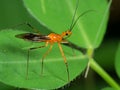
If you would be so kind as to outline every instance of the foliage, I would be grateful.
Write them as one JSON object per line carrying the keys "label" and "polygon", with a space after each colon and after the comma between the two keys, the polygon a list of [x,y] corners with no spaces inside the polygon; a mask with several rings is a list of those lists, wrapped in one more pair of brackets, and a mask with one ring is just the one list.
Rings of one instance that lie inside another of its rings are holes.
{"label": "foliage", "polygon": [[[0,31],[0,42],[1,40],[0,49],[0,81],[3,83],[17,87],[24,88],[29,88],[34,89],[32,88],[41,89],[56,89],[62,87],[68,83],[66,69],[63,59],[60,52],[59,51],[57,44],[55,44],[53,49],[45,59],[44,62],[44,71],[43,76],[40,76],[41,65],[41,61],[42,56],[46,51],[49,47],[43,48],[36,50],[32,50],[30,53],[30,57],[29,70],[28,79],[26,79],[26,66],[27,54],[28,48],[37,46],[44,45],[44,43],[33,43],[16,38],[15,35],[22,33],[29,32],[23,30],[21,31],[17,29],[5,29]],[[63,49],[67,58],[69,68],[70,72],[70,80],[72,81],[84,71],[86,67],[89,68],[89,66],[105,80],[111,87],[118,90],[120,87],[98,64],[92,56],[93,56],[94,50],[95,48],[99,47],[103,39],[106,29],[108,18],[108,10],[110,6],[111,2],[111,0],[108,4],[106,0],[91,0],[93,1],[88,0],[84,1],[85,0],[79,0],[79,5],[75,19],[79,16],[79,15],[88,10],[95,10],[95,12],[89,12],[82,16],[79,20],[75,26],[71,36],[68,40],[80,47],[86,48],[87,52],[88,53],[84,54],[81,52],[77,50],[75,50],[75,56],[73,56],[73,52],[72,52],[71,48],[68,47],[63,45]],[[72,19],[76,5],[76,1],[72,0],[73,1],[64,0],[58,1],[54,0],[54,4],[52,0],[37,0],[33,2],[32,0],[24,0],[24,5],[31,15],[31,16],[35,18],[43,28],[40,29],[39,32],[43,32],[44,34],[48,34],[48,30],[50,33],[50,31],[61,34],[65,30],[69,29]],[[120,50],[118,48],[118,52],[116,56],[116,69],[119,77],[120,70],[119,72],[119,66],[117,63],[119,63],[119,56],[118,54]],[[108,88],[103,89],[108,90]]]}

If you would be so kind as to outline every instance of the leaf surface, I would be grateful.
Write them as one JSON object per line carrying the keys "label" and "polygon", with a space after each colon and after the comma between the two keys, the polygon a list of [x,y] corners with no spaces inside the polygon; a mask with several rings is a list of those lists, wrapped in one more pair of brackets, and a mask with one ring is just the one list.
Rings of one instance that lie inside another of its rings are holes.
{"label": "leaf surface", "polygon": [[[108,7],[107,0],[89,0],[83,1],[85,0],[79,0],[79,4],[76,15],[75,19],[81,14],[87,11],[88,10],[94,10],[92,11],[87,13],[81,17],[75,26],[73,31],[72,31],[73,33],[69,39],[71,41],[79,46],[81,46],[87,48],[95,48],[99,46],[103,38],[106,28],[108,17]],[[55,0],[35,0],[34,2],[31,0],[24,0],[24,3],[26,8],[31,14],[33,16],[41,23],[45,25],[54,32],[57,33],[61,34],[64,31],[69,29],[70,27],[73,16],[76,6],[76,0],[70,0],[72,1],[66,0],[59,0],[61,1]]]}
{"label": "leaf surface", "polygon": [[[34,88],[49,89],[53,89],[58,88],[67,84],[68,82],[68,78],[66,70],[66,67],[61,54],[60,52],[57,44],[54,45],[52,50],[46,57],[44,61],[43,75],[39,74],[41,73],[41,59],[42,57],[49,47],[49,46],[45,48],[42,48],[35,50],[30,51],[30,59],[28,71],[29,71],[28,75],[28,79],[26,79],[27,60],[27,56],[28,48],[32,47],[39,46],[43,45],[45,43],[34,43],[23,40],[15,37],[15,35],[23,33],[25,33],[24,31],[10,30],[4,30],[0,32],[0,41],[2,42],[0,45],[0,81],[6,84],[7,84],[18,87],[27,88]],[[63,45],[63,49],[64,51],[68,62],[68,66],[70,74],[70,79],[71,81],[75,79],[85,68],[87,63],[87,58],[81,53],[77,51],[75,52],[76,56],[73,56],[72,49]]]}

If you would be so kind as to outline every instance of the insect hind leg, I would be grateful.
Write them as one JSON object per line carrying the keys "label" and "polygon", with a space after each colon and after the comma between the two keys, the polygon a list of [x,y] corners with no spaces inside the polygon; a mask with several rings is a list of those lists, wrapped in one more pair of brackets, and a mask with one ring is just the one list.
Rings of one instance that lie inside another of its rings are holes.
{"label": "insect hind leg", "polygon": [[32,50],[38,49],[39,48],[43,48],[47,46],[47,44],[42,46],[37,47],[33,47],[28,49],[27,56],[27,62],[26,75],[26,79],[28,79],[28,74],[29,64],[30,52]]}
{"label": "insect hind leg", "polygon": [[28,22],[24,22],[22,23],[21,23],[11,27],[12,28],[16,28],[17,26],[21,26],[26,25],[34,31],[34,32],[39,33],[40,33],[39,30],[34,27]]}
{"label": "insect hind leg", "polygon": [[26,22],[24,23],[34,31],[37,33],[41,33],[37,30],[39,29],[37,29],[30,24],[31,23]]}

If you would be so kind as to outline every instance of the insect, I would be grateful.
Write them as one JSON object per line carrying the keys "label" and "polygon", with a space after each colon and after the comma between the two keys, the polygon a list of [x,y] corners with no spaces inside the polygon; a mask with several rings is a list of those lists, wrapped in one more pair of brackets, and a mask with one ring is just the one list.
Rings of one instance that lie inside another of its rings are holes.
{"label": "insect", "polygon": [[[78,7],[79,0],[77,0],[76,5],[76,7],[73,15],[72,22],[70,27],[67,31],[60,33],[62,34],[51,33],[47,35],[43,35],[38,33],[25,33],[16,35],[15,37],[26,40],[36,42],[45,42],[45,44],[46,45],[37,47],[29,48],[28,52],[27,63],[27,71],[26,69],[27,73],[26,78],[28,78],[28,74],[29,62],[29,54],[30,50],[32,50],[40,48],[47,47],[49,43],[50,46],[46,53],[43,55],[41,63],[42,64],[41,67],[41,74],[43,74],[43,67],[44,63],[43,62],[45,58],[49,53],[52,49],[53,48],[53,44],[56,43],[58,43],[59,49],[63,58],[66,68],[67,75],[68,79],[68,83],[70,80],[70,78],[68,65],[67,60],[65,56],[64,52],[61,45],[62,43],[66,43],[70,44],[69,43],[66,39],[68,37],[72,34],[72,31],[75,25],[79,19],[81,17],[88,12],[92,10],[88,10],[79,15],[76,19],[75,21],[76,12]],[[35,29],[31,24],[27,23],[25,24],[28,25],[30,28]]]}

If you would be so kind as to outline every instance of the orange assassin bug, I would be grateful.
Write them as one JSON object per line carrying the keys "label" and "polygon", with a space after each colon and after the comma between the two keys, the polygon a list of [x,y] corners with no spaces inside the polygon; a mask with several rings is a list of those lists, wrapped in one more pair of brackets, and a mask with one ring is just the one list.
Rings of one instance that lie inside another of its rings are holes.
{"label": "orange assassin bug", "polygon": [[[35,47],[31,48],[30,47],[28,51],[27,64],[27,71],[26,69],[27,73],[26,78],[28,78],[28,74],[29,60],[29,54],[30,50],[32,50],[40,48],[47,47],[49,43],[50,45],[50,46],[46,53],[43,55],[42,59],[41,74],[43,74],[43,63],[44,59],[51,50],[52,50],[53,46],[54,43],[58,43],[59,48],[65,64],[66,68],[66,70],[68,78],[68,82],[70,81],[70,77],[69,72],[67,60],[63,51],[61,44],[61,43],[65,44],[63,43],[68,43],[69,45],[69,43],[66,39],[66,37],[69,37],[72,33],[72,31],[75,25],[81,16],[82,16],[86,13],[92,10],[86,10],[88,11],[84,12],[77,17],[75,21],[74,19],[75,19],[76,12],[78,7],[79,0],[77,0],[76,5],[76,6],[72,20],[71,26],[70,27],[67,31],[63,32],[62,33],[62,34],[51,33],[47,35],[43,35],[38,33],[26,33],[15,35],[15,37],[26,40],[36,42],[43,42],[47,43],[43,46]],[[27,23],[25,23],[26,25],[33,29],[35,29],[31,24]]]}

